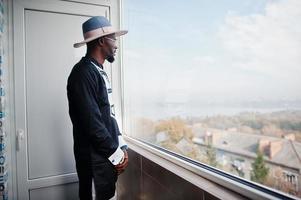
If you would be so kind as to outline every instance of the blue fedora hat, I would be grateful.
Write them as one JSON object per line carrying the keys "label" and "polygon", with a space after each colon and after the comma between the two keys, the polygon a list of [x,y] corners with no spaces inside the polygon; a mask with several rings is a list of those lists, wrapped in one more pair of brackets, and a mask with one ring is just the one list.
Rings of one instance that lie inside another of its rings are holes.
{"label": "blue fedora hat", "polygon": [[120,36],[125,34],[129,31],[125,30],[115,30],[112,26],[108,19],[102,16],[94,16],[89,19],[82,24],[82,28],[84,39],[82,42],[76,43],[73,46],[76,48],[80,47],[84,45],[89,42],[101,37],[111,34],[115,34],[115,36]]}

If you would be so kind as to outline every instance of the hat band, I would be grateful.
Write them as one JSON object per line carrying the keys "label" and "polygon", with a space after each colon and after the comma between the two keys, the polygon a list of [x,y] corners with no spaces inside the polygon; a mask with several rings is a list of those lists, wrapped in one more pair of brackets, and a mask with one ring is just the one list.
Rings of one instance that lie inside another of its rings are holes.
{"label": "hat band", "polygon": [[107,27],[103,27],[89,31],[85,33],[84,34],[84,38],[85,40],[92,37],[101,35],[103,34],[112,32],[113,34],[114,30],[112,26],[105,26]]}

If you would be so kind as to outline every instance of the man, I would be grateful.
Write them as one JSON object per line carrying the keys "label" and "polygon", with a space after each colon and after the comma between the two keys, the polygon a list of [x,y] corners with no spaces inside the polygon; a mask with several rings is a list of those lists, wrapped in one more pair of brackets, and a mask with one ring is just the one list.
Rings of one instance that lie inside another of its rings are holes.
{"label": "man", "polygon": [[115,184],[117,180],[117,176],[123,172],[127,166],[128,162],[128,156],[126,150],[127,146],[123,140],[115,118],[114,107],[111,100],[112,92],[107,74],[103,70],[103,64],[105,60],[113,62],[117,47],[116,44],[116,37],[126,34],[127,31],[115,31],[106,17],[98,16],[89,19],[82,25],[84,41],[74,44],[75,49],[76,48],[87,44],[87,53],[73,68],[69,76],[67,86],[67,92],[69,104],[69,113],[73,126],[74,152],[77,172],[79,180],[79,196],[81,200],[92,200],[92,179],[94,182],[96,195],[96,199],[109,199],[113,197],[115,193]]}

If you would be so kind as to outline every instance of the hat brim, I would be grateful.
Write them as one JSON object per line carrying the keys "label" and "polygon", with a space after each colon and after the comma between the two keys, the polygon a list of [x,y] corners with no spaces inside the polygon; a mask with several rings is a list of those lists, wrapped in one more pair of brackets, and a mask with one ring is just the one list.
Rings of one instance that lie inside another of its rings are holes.
{"label": "hat brim", "polygon": [[107,35],[114,34],[115,34],[116,37],[118,37],[126,34],[127,33],[129,32],[126,30],[121,30],[119,31],[109,32],[97,35],[93,37],[88,38],[83,41],[73,44],[74,49],[75,48],[78,48],[86,44],[87,43],[92,41],[96,39]]}

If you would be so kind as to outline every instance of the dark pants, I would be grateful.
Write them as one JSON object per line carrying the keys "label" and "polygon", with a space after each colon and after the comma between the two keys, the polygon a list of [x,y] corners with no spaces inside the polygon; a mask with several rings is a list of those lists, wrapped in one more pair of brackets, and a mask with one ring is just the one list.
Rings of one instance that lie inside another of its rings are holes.
{"label": "dark pants", "polygon": [[86,163],[81,163],[77,162],[76,167],[79,180],[79,196],[80,200],[92,200],[92,180],[93,178],[95,188],[96,196],[96,200],[107,200],[113,197],[115,193],[115,188],[116,190],[115,184],[117,180],[117,173],[114,167],[110,162],[100,163],[94,163],[90,165]]}

